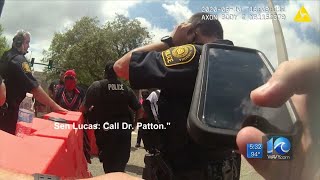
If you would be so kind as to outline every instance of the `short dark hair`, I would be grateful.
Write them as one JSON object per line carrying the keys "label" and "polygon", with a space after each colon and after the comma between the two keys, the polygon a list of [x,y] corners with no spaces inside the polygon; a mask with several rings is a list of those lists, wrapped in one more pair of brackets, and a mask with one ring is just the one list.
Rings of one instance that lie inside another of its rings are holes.
{"label": "short dark hair", "polygon": [[117,76],[113,68],[115,62],[107,62],[107,63],[105,67],[104,74],[104,78],[107,79],[116,79],[117,77]]}
{"label": "short dark hair", "polygon": [[206,19],[206,16],[211,15],[211,14],[203,12],[199,12],[201,13],[197,13],[191,16],[188,22],[192,24],[193,28],[199,28],[201,34],[209,37],[214,36],[219,39],[223,39],[223,29],[218,19]]}

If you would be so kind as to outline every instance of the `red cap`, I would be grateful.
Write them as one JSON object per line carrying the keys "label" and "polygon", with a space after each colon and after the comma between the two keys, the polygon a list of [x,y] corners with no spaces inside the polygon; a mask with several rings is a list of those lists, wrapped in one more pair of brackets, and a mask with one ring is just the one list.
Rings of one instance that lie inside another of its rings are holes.
{"label": "red cap", "polygon": [[64,77],[71,76],[75,78],[76,76],[76,74],[74,70],[67,70],[64,75]]}

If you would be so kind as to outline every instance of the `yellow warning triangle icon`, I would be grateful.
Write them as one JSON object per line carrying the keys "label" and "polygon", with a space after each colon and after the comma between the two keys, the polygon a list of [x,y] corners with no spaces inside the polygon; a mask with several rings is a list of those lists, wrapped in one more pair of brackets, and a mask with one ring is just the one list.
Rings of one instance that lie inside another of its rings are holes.
{"label": "yellow warning triangle icon", "polygon": [[304,7],[305,6],[302,6],[297,13],[294,19],[295,22],[310,22],[312,21],[310,16],[309,15],[307,11]]}

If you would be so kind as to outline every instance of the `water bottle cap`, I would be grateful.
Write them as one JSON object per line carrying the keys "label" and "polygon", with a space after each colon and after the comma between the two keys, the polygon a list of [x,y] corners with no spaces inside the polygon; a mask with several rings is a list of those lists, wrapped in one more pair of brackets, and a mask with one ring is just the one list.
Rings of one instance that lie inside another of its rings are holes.
{"label": "water bottle cap", "polygon": [[26,93],[26,96],[30,98],[34,97],[32,96],[34,95],[30,93]]}

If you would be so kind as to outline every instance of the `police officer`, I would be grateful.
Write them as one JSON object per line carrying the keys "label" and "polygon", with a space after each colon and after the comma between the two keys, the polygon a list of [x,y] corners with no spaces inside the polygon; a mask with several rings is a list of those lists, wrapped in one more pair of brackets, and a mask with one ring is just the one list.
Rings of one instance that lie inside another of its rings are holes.
{"label": "police officer", "polygon": [[[187,119],[198,69],[199,60],[203,44],[214,42],[232,44],[232,41],[223,41],[223,30],[219,20],[205,20],[206,13],[197,13],[192,16],[187,23],[183,23],[177,26],[171,35],[166,37],[162,38],[161,42],[152,44],[135,49],[125,55],[115,63],[114,69],[118,77],[124,78],[129,80],[132,87],[137,89],[152,88],[158,88],[162,90],[158,101],[160,122],[164,124],[170,123],[165,130],[161,131],[162,147],[160,150],[163,158],[171,168],[173,172],[173,179],[214,179],[227,178],[226,172],[233,172],[234,168],[232,163],[224,160],[230,157],[222,152],[215,151],[213,152],[204,147],[196,144],[189,136],[187,132]],[[239,174],[234,173],[234,177],[239,178]],[[231,168],[222,167],[224,164]],[[236,158],[240,159],[239,154]]]}
{"label": "police officer", "polygon": [[105,79],[99,81],[95,81],[88,89],[85,97],[84,104],[80,109],[84,113],[90,111],[88,114],[89,124],[99,124],[95,130],[96,142],[99,149],[99,158],[102,163],[103,161],[103,166],[105,173],[116,172],[124,172],[125,168],[130,156],[131,142],[131,132],[134,127],[131,126],[133,121],[131,117],[130,110],[131,109],[136,112],[136,120],[141,119],[143,111],[139,102],[132,90],[120,81],[117,78],[113,69],[113,63],[107,63],[105,70]]}
{"label": "police officer", "polygon": [[54,102],[45,92],[38,83],[36,79],[32,76],[31,70],[27,61],[24,55],[28,52],[29,45],[30,41],[30,33],[23,30],[19,30],[16,34],[13,39],[12,47],[10,50],[5,52],[1,58],[1,75],[6,85],[6,90],[7,100],[6,100],[8,107],[6,113],[1,113],[0,120],[0,129],[12,134],[14,134],[18,117],[18,112],[20,104],[24,98],[27,92],[31,92],[35,98],[37,100],[41,103],[49,106],[55,111],[67,111]]}

